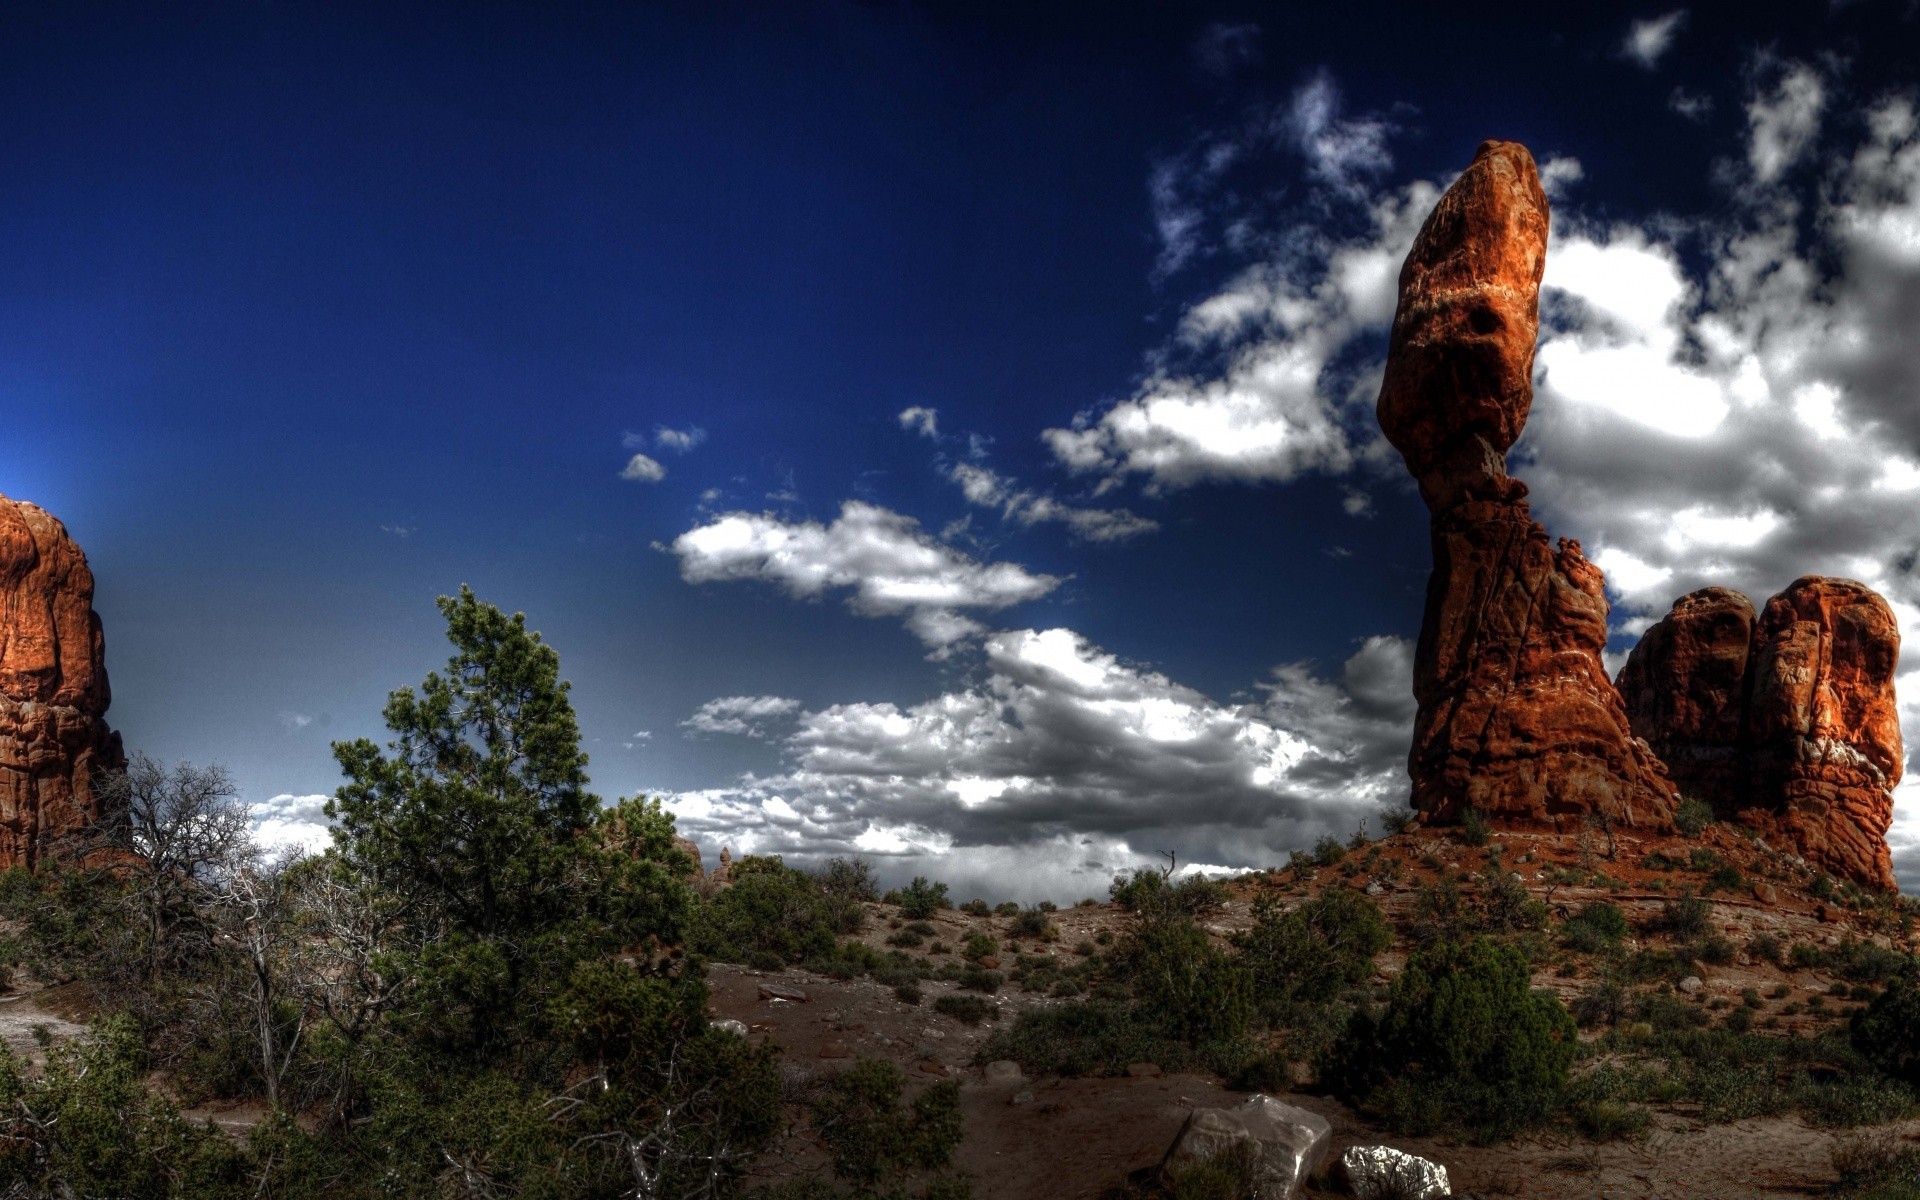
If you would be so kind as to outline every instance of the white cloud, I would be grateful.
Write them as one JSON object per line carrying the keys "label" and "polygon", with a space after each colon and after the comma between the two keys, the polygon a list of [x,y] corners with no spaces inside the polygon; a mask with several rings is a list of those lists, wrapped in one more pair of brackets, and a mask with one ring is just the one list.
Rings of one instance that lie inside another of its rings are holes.
{"label": "white cloud", "polygon": [[932,408],[917,406],[913,406],[902,411],[897,417],[902,428],[932,439],[938,439],[937,410]]}
{"label": "white cloud", "polygon": [[1323,71],[1295,92],[1286,117],[1285,128],[1299,151],[1306,157],[1310,177],[1341,190],[1353,189],[1392,166],[1386,142],[1395,127],[1378,117],[1355,118],[1343,116],[1340,93],[1331,76]]}
{"label": "white cloud", "polygon": [[1624,55],[1644,68],[1651,71],[1671,47],[1687,19],[1687,10],[1681,9],[1654,18],[1633,21],[1620,49]]}
{"label": "white cloud", "polygon": [[708,434],[703,428],[691,426],[683,430],[661,426],[656,428],[654,436],[655,446],[678,453],[686,453],[704,442]]}
{"label": "white cloud", "polygon": [[1120,541],[1159,529],[1158,523],[1123,509],[1105,509],[1073,506],[1060,502],[1051,496],[1017,488],[1016,481],[1000,475],[989,468],[961,462],[950,469],[949,475],[961,488],[968,501],[982,507],[999,509],[1003,518],[1028,527],[1044,523],[1062,523],[1077,537],[1096,542]]}
{"label": "white cloud", "polygon": [[652,483],[664,479],[666,472],[664,467],[656,460],[643,453],[634,453],[619,475],[622,480]]}
{"label": "white cloud", "polygon": [[320,853],[332,843],[323,808],[331,797],[325,794],[295,795],[282,793],[268,800],[250,805],[254,841],[263,849],[275,855],[287,852]]}
{"label": "white cloud", "polygon": [[1188,309],[1171,350],[1207,361],[1224,355],[1225,371],[1203,373],[1156,369],[1131,398],[1099,413],[1081,412],[1069,428],[1048,429],[1043,435],[1058,459],[1075,472],[1104,474],[1110,482],[1139,474],[1154,489],[1185,487],[1208,479],[1279,483],[1312,473],[1344,473],[1379,442],[1371,411],[1378,380],[1376,361],[1357,371],[1342,368],[1337,358],[1358,335],[1382,333],[1392,320],[1399,266],[1440,190],[1423,181],[1370,201],[1361,214],[1368,228],[1362,236],[1343,242],[1312,241],[1286,246],[1275,260],[1249,266],[1219,291]]}
{"label": "white cloud", "polygon": [[697,732],[763,738],[771,736],[768,726],[793,716],[802,707],[797,699],[772,696],[731,696],[710,700],[701,705],[681,726]]}
{"label": "white cloud", "polygon": [[983,682],[911,706],[856,702],[803,713],[785,744],[791,762],[786,773],[672,798],[682,826],[703,841],[804,858],[857,851],[894,860],[894,874],[933,873],[961,887],[1060,899],[1102,890],[1110,874],[1174,850],[1182,860],[1245,867],[1271,864],[1329,832],[1348,833],[1360,815],[1407,794],[1404,765],[1411,714],[1411,645],[1398,638],[1371,638],[1347,661],[1341,682],[1325,681],[1298,664],[1275,670],[1254,701],[1226,706],[1142,666],[1127,663],[1067,629],[996,632],[985,639]]}
{"label": "white cloud", "polygon": [[671,547],[679,559],[682,578],[690,583],[753,580],[775,583],[797,598],[818,598],[830,591],[849,590],[848,607],[864,616],[905,616],[911,629],[931,646],[943,646],[977,631],[978,625],[959,614],[961,609],[997,610],[1044,596],[1059,586],[1061,579],[1006,562],[983,563],[928,536],[914,519],[873,504],[848,500],[831,526],[812,521],[788,521],[772,514],[726,513],[679,536]]}
{"label": "white cloud", "polygon": [[1555,154],[1540,163],[1538,169],[1542,187],[1551,200],[1557,201],[1565,197],[1573,185],[1585,178],[1584,167],[1576,157]]}
{"label": "white cloud", "polygon": [[291,710],[281,710],[278,714],[278,721],[290,732],[296,732],[312,724],[314,719],[311,715]]}
{"label": "white cloud", "polygon": [[1748,160],[1754,180],[1762,185],[1774,183],[1807,151],[1817,133],[1827,91],[1817,71],[1804,64],[1788,64],[1771,90],[1754,97],[1748,104],[1749,135]]}
{"label": "white cloud", "polygon": [[1688,92],[1682,87],[1676,86],[1670,94],[1668,100],[1668,108],[1688,120],[1698,123],[1710,116],[1713,109],[1713,99],[1705,94]]}

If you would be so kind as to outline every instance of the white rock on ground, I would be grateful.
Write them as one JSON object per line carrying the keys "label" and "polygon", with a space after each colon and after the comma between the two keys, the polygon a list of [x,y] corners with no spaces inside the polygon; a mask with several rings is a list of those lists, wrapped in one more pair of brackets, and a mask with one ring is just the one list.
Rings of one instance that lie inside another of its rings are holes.
{"label": "white rock on ground", "polygon": [[1428,1160],[1385,1146],[1350,1146],[1339,1159],[1340,1173],[1349,1191],[1360,1200],[1435,1200],[1452,1195],[1446,1168]]}
{"label": "white rock on ground", "polygon": [[997,1060],[987,1064],[984,1070],[985,1081],[990,1084],[1007,1084],[1023,1082],[1025,1077],[1018,1063],[1010,1060]]}
{"label": "white rock on ground", "polygon": [[1331,1135],[1330,1124],[1319,1115],[1258,1093],[1236,1108],[1196,1108],[1178,1134],[1164,1162],[1169,1167],[1209,1160],[1242,1144],[1248,1147],[1255,1165],[1254,1196],[1259,1200],[1296,1200],[1305,1182],[1321,1168],[1328,1154]]}
{"label": "white rock on ground", "polygon": [[710,1022],[713,1029],[732,1033],[743,1038],[748,1036],[748,1027],[742,1022],[735,1019],[720,1019]]}

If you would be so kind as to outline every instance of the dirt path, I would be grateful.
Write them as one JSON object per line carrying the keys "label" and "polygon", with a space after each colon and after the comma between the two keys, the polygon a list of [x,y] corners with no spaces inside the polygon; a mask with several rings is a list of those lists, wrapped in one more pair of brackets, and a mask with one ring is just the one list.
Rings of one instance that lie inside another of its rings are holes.
{"label": "dirt path", "polygon": [[0,1038],[15,1057],[35,1068],[44,1065],[45,1051],[41,1044],[43,1037],[50,1044],[71,1039],[85,1032],[85,1026],[72,1022],[41,1006],[32,992],[14,992],[0,996]]}

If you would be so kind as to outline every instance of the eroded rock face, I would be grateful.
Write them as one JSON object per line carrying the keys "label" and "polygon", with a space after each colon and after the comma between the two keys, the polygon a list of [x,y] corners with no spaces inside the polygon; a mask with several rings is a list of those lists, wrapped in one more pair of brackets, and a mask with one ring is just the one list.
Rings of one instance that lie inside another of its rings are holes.
{"label": "eroded rock face", "polygon": [[1601,574],[1569,539],[1553,543],[1529,512],[1524,484],[1506,474],[1505,454],[1523,429],[1529,411],[1539,283],[1544,268],[1549,210],[1530,153],[1516,142],[1488,141],[1424,224],[1400,276],[1400,296],[1377,413],[1383,430],[1405,459],[1431,512],[1433,563],[1415,668],[1416,722],[1409,762],[1415,808],[1441,821],[1457,820],[1468,806],[1505,821],[1542,822],[1594,812],[1635,827],[1668,828],[1674,808],[1673,790],[1659,761],[1631,732],[1624,707],[1602,663],[1609,610]]}
{"label": "eroded rock face", "polygon": [[0,497],[0,866],[36,866],[51,841],[94,825],[101,816],[93,788],[102,773],[125,767],[120,739],[103,721],[110,700],[100,620],[92,610],[93,580],[84,555],[58,520],[35,506]]}
{"label": "eroded rock face", "polygon": [[1620,676],[1636,730],[1663,754],[1681,790],[1711,802],[1721,814],[1759,829],[1828,871],[1870,886],[1890,888],[1894,885],[1885,833],[1891,822],[1893,788],[1902,777],[1904,754],[1893,686],[1900,638],[1895,617],[1882,597],[1855,581],[1810,575],[1769,600],[1757,616],[1743,595],[1719,587],[1686,595],[1643,639]]}
{"label": "eroded rock face", "polygon": [[1743,749],[1748,672],[1756,614],[1752,601],[1733,589],[1714,587],[1690,593],[1676,601],[1667,617],[1648,630],[1632,651],[1617,681],[1635,734],[1647,741],[1682,794],[1706,801],[1730,816],[1748,785],[1749,770]]}

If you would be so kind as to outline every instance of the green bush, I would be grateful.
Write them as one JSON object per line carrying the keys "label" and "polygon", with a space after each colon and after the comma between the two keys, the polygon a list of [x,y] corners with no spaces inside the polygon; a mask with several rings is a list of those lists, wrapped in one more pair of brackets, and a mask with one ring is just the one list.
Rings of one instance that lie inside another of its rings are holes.
{"label": "green bush", "polygon": [[1854,1014],[1849,1023],[1849,1039],[1854,1049],[1884,1074],[1911,1086],[1920,1087],[1920,988],[1912,970],[1895,976],[1883,992],[1863,1009]]}
{"label": "green bush", "polygon": [[1058,931],[1049,918],[1050,909],[1042,908],[1037,906],[1018,912],[1009,931],[1009,936],[1049,940],[1057,936]]}
{"label": "green bush", "polygon": [[1597,953],[1618,945],[1632,929],[1624,913],[1618,906],[1606,901],[1593,901],[1583,906],[1581,910],[1564,922],[1561,928],[1561,940],[1568,948],[1584,953]]}
{"label": "green bush", "polygon": [[1160,871],[1142,868],[1134,871],[1131,877],[1115,878],[1110,890],[1113,901],[1127,911],[1151,916],[1200,915],[1218,908],[1225,897],[1225,887],[1197,874],[1187,875],[1174,882]]}
{"label": "green bush", "polygon": [[993,911],[984,899],[975,898],[960,906],[960,911],[972,916],[987,916]]}
{"label": "green bush", "polygon": [[1329,835],[1319,839],[1314,846],[1313,857],[1316,864],[1323,867],[1334,866],[1341,862],[1348,855],[1348,848],[1337,839]]}
{"label": "green bush", "polygon": [[1251,1011],[1252,975],[1244,964],[1214,947],[1205,933],[1187,918],[1143,921],[1119,956],[1121,969],[1129,976],[1140,1011],[1171,1036],[1193,1044],[1235,1038],[1244,1033]]}
{"label": "green bush", "polygon": [[746,856],[734,864],[732,884],[697,905],[693,926],[692,947],[713,960],[751,964],[756,955],[775,956],[784,963],[832,957],[841,927],[840,913],[814,877],[785,865],[778,856]]}
{"label": "green bush", "polygon": [[1324,1005],[1344,991],[1373,977],[1375,957],[1392,943],[1391,928],[1377,906],[1360,892],[1337,886],[1290,912],[1283,912],[1278,901],[1265,895],[1255,900],[1254,925],[1232,937],[1242,964],[1250,971],[1254,1001],[1263,1017],[1275,1024],[1289,1023],[1300,1007]]}
{"label": "green bush", "polygon": [[906,888],[900,890],[898,904],[901,915],[910,919],[924,919],[933,916],[937,911],[951,907],[946,884],[937,882],[931,883],[923,877],[916,876]]}
{"label": "green bush", "polygon": [[981,997],[954,993],[941,996],[936,999],[933,1006],[935,1011],[969,1025],[976,1025],[989,1018],[995,1010],[993,1005]]}
{"label": "green bush", "polygon": [[1683,834],[1689,838],[1697,837],[1709,825],[1715,822],[1716,815],[1711,805],[1704,801],[1689,797],[1682,800],[1675,817],[1675,823]]}
{"label": "green bush", "polygon": [[1006,901],[994,907],[994,914],[1005,917],[1016,916],[1020,913],[1020,907],[1016,902]]}
{"label": "green bush", "polygon": [[901,1200],[969,1200],[973,1192],[966,1176],[949,1168],[964,1131],[957,1083],[948,1080],[933,1085],[903,1104],[904,1075],[896,1065],[882,1059],[863,1059],[850,1069],[824,1082],[806,1102],[813,1139],[829,1157],[834,1177],[848,1186],[840,1189],[814,1178],[796,1180],[753,1192],[755,1200]]}
{"label": "green bush", "polygon": [[1651,928],[1656,931],[1663,931],[1683,939],[1696,939],[1706,936],[1710,932],[1711,908],[1706,900],[1692,895],[1684,895],[1675,899],[1664,902],[1660,912],[1653,920]]}
{"label": "green bush", "polygon": [[1394,983],[1384,1013],[1357,1012],[1334,1054],[1329,1075],[1344,1094],[1382,1113],[1393,1125],[1409,1132],[1454,1126],[1486,1138],[1504,1137],[1543,1120],[1557,1109],[1575,1050],[1575,1022],[1556,998],[1530,989],[1527,961],[1518,950],[1477,939],[1467,944],[1444,944],[1416,953]]}
{"label": "green bush", "polygon": [[1486,845],[1490,842],[1492,833],[1491,828],[1481,813],[1475,808],[1469,807],[1462,813],[1460,831],[1462,840],[1468,845],[1477,847]]}

